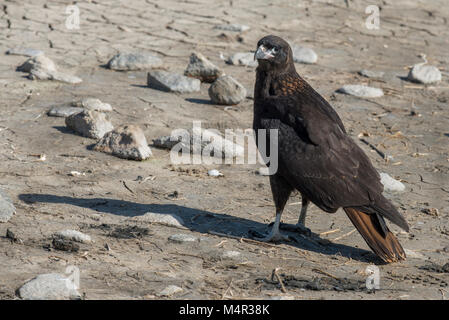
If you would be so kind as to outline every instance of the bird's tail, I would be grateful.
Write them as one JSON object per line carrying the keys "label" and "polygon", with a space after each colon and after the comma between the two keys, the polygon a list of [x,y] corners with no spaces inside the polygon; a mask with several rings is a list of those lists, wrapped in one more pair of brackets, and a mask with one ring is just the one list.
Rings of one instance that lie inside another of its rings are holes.
{"label": "bird's tail", "polygon": [[362,236],[370,248],[384,261],[388,263],[395,262],[406,259],[405,252],[397,239],[387,227],[382,217],[378,214],[368,214],[354,208],[344,208],[344,210],[351,221]]}

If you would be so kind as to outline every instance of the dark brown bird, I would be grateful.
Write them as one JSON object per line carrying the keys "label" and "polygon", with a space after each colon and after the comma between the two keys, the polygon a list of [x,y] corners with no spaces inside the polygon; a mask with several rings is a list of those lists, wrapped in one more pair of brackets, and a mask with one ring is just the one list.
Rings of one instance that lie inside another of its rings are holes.
{"label": "dark brown bird", "polygon": [[[406,259],[405,253],[399,242],[386,225],[384,217],[408,232],[409,227],[406,221],[389,200],[382,195],[383,189],[379,175],[361,148],[347,135],[344,125],[336,112],[323,97],[319,94],[303,79],[297,74],[293,61],[292,51],[288,43],[279,37],[270,35],[263,38],[258,42],[255,57],[258,61],[254,99],[254,112],[253,127],[256,131],[260,129],[276,129],[278,133],[278,167],[276,173],[270,176],[270,183],[276,210],[276,218],[271,231],[262,241],[274,241],[286,239],[279,231],[280,221],[283,209],[293,190],[298,190],[302,197],[302,206],[297,229],[304,230],[307,205],[311,202],[326,212],[333,213],[342,208],[372,250],[385,262],[393,262]],[[256,133],[257,148],[264,142],[266,147],[270,145],[270,134],[266,134],[266,141],[259,140]]]}

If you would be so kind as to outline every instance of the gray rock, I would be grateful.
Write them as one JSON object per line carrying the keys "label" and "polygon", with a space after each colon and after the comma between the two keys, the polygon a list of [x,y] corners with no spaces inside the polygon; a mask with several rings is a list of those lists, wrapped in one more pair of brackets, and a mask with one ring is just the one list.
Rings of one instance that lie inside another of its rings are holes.
{"label": "gray rock", "polygon": [[56,64],[52,60],[47,57],[43,55],[37,55],[27,60],[27,61],[17,68],[17,71],[28,72],[29,74],[28,78],[32,80],[52,80],[64,82],[72,84],[79,84],[83,80],[73,75],[58,71]]}
{"label": "gray rock", "polygon": [[59,106],[55,106],[51,108],[48,112],[48,116],[61,117],[67,117],[69,116],[83,111],[84,109],[79,107],[75,107],[67,105],[61,105]]}
{"label": "gray rock", "polygon": [[95,98],[84,98],[82,101],[74,103],[74,106],[83,108],[86,110],[92,110],[104,112],[109,112],[113,110],[110,104],[101,102],[99,99]]}
{"label": "gray rock", "polygon": [[147,82],[148,86],[152,88],[164,91],[173,92],[185,93],[196,92],[200,91],[201,80],[195,79],[174,73],[169,72],[160,70],[162,71],[153,71],[148,73]]}
{"label": "gray rock", "polygon": [[205,57],[201,53],[193,52],[190,57],[190,61],[184,73],[187,76],[193,77],[198,79],[203,82],[212,82],[216,80],[219,76],[223,75],[223,71],[213,64]]}
{"label": "gray rock", "polygon": [[40,275],[26,283],[18,290],[19,295],[22,299],[29,300],[77,300],[81,299],[81,295],[79,294],[78,289],[73,281],[60,274],[51,273],[49,274],[44,274]]}
{"label": "gray rock", "polygon": [[0,191],[0,223],[4,223],[9,221],[16,211],[16,209],[11,199],[1,190]]}
{"label": "gray rock", "polygon": [[145,160],[153,155],[145,137],[144,133],[140,127],[133,125],[122,125],[114,130],[106,133],[104,135],[97,143],[94,147],[94,150],[111,154],[124,159],[139,160]]}
{"label": "gray rock", "polygon": [[115,70],[123,71],[140,70],[148,70],[154,68],[160,67],[162,64],[162,60],[157,57],[147,53],[119,53],[112,58],[108,63],[108,68]]}
{"label": "gray rock", "polygon": [[215,169],[210,170],[208,171],[208,175],[214,177],[219,177],[224,175],[219,171]]}
{"label": "gray rock", "polygon": [[241,256],[241,253],[237,251],[234,251],[230,250],[232,251],[227,251],[223,252],[222,257],[222,258],[227,259],[233,259],[237,258]]}
{"label": "gray rock", "polygon": [[441,81],[442,77],[441,73],[437,67],[433,66],[425,65],[421,64],[417,64],[409,71],[408,78],[411,81],[420,83],[427,84],[435,83]]}
{"label": "gray rock", "polygon": [[369,78],[381,78],[383,77],[385,73],[381,71],[368,70],[364,69],[358,72],[360,75]]}
{"label": "gray rock", "polygon": [[96,139],[100,139],[109,131],[113,130],[113,126],[105,114],[100,112],[94,111],[84,110],[84,111],[71,115],[65,118],[65,122],[68,128],[72,129],[79,134],[86,137]]}
{"label": "gray rock", "polygon": [[313,64],[317,62],[318,57],[314,50],[310,48],[304,47],[298,45],[294,45],[292,46],[293,58],[294,62],[299,63],[309,64]]}
{"label": "gray rock", "polygon": [[16,47],[6,51],[6,54],[13,55],[18,55],[32,57],[40,55],[43,55],[44,53],[43,51],[30,48],[22,47]]}
{"label": "gray rock", "polygon": [[236,24],[224,24],[220,25],[217,25],[213,28],[215,29],[227,31],[239,32],[243,32],[249,30],[250,28],[250,27],[246,25]]}
{"label": "gray rock", "polygon": [[418,252],[412,251],[414,250],[406,249],[404,247],[404,251],[407,257],[407,258],[411,258],[425,260],[426,258],[425,256]]}
{"label": "gray rock", "polygon": [[72,252],[77,252],[80,250],[80,246],[78,244],[71,240],[60,238],[56,238],[58,237],[54,238],[53,239],[52,244],[54,249],[63,251]]}
{"label": "gray rock", "polygon": [[177,293],[179,293],[183,291],[183,289],[182,288],[175,285],[169,285],[163,290],[159,293],[157,295],[161,297],[169,297]]}
{"label": "gray rock", "polygon": [[384,191],[389,192],[401,192],[405,190],[405,186],[399,181],[393,178],[386,173],[380,173],[381,181],[381,182],[384,186]]}
{"label": "gray rock", "polygon": [[181,228],[185,229],[183,220],[177,215],[175,214],[164,214],[149,212],[148,212],[141,216],[139,216],[133,217],[132,220],[152,223]]}
{"label": "gray rock", "polygon": [[364,97],[369,98],[380,97],[384,95],[383,90],[379,88],[370,87],[362,85],[344,85],[343,87],[337,90],[337,92],[343,93],[359,97]]}
{"label": "gray rock", "polygon": [[238,52],[229,57],[226,63],[233,65],[241,65],[251,67],[256,67],[258,66],[258,62],[254,58],[254,53],[250,52]]}
{"label": "gray rock", "polygon": [[[185,130],[174,136],[164,136],[153,140],[153,144],[157,147],[167,149],[171,149],[176,145],[180,144],[181,148],[189,150],[193,154],[203,154],[203,152],[206,147],[211,149],[210,155],[215,157],[224,158],[244,157],[245,152],[243,147],[231,141],[224,138],[217,132],[205,129],[197,129]],[[200,148],[196,148],[197,144]]]}
{"label": "gray rock", "polygon": [[173,234],[175,235],[171,235],[168,239],[171,241],[178,243],[183,243],[196,242],[198,239],[195,237],[191,235],[187,234]]}
{"label": "gray rock", "polygon": [[65,239],[82,243],[90,243],[92,238],[88,235],[78,231],[74,230],[66,229],[68,230],[63,230],[55,233],[53,236],[55,238]]}
{"label": "gray rock", "polygon": [[238,82],[230,76],[221,76],[211,85],[208,91],[210,97],[213,103],[224,105],[235,105],[239,103],[245,99],[247,92],[245,88]]}

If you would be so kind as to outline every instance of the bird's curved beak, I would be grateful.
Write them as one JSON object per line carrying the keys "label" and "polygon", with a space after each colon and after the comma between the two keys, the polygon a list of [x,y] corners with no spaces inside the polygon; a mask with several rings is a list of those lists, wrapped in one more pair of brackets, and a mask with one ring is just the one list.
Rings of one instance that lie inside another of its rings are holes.
{"label": "bird's curved beak", "polygon": [[272,52],[272,50],[269,50],[262,45],[260,45],[255,53],[254,58],[254,60],[265,60],[269,59],[274,58],[274,56]]}

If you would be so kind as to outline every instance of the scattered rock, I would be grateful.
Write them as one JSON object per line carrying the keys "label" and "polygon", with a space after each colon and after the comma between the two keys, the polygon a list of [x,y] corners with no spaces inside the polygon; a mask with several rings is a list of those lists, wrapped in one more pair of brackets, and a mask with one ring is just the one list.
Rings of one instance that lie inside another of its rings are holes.
{"label": "scattered rock", "polygon": [[208,82],[210,83],[215,81],[219,76],[223,75],[223,71],[213,64],[205,57],[200,53],[195,52],[191,54],[189,64],[186,69],[184,75],[196,78],[203,82]]}
{"label": "scattered rock", "polygon": [[104,103],[100,100],[96,98],[86,98],[78,102],[73,103],[74,106],[83,108],[86,110],[91,110],[105,112],[109,112],[113,110],[110,104],[106,103]]}
{"label": "scattered rock", "polygon": [[49,274],[44,274],[36,277],[23,285],[18,291],[20,298],[27,300],[77,300],[81,299],[81,295],[79,294],[78,289],[74,282],[60,274],[53,273]]}
{"label": "scattered rock", "polygon": [[84,110],[84,111],[71,115],[65,118],[65,122],[68,128],[73,130],[83,136],[95,139],[100,139],[109,131],[113,130],[113,126],[105,114],[100,112],[94,111]]}
{"label": "scattered rock", "polygon": [[389,192],[401,192],[405,190],[405,186],[400,181],[396,180],[390,176],[386,173],[380,173],[381,181],[381,182],[384,186],[384,191]]}
{"label": "scattered rock", "polygon": [[226,251],[222,254],[222,258],[227,259],[233,259],[237,258],[241,256],[241,253],[237,251],[232,251],[232,250],[230,251]]}
{"label": "scattered rock", "polygon": [[369,78],[380,78],[384,76],[384,72],[380,71],[376,71],[363,69],[363,70],[358,71],[359,75]]}
{"label": "scattered rock", "polygon": [[6,51],[6,54],[11,55],[18,55],[32,57],[40,55],[43,55],[44,53],[43,51],[30,48],[22,47],[16,47]]}
{"label": "scattered rock", "polygon": [[179,144],[184,149],[190,150],[191,154],[203,154],[204,149],[207,147],[210,153],[205,154],[215,157],[226,158],[243,157],[245,152],[243,147],[231,141],[224,138],[218,133],[211,130],[202,129],[200,130],[193,130],[185,130],[174,136],[164,136],[153,140],[153,144],[157,147],[161,148],[170,149]]}
{"label": "scattered rock", "polygon": [[426,84],[436,83],[437,82],[441,81],[442,77],[441,73],[437,67],[433,66],[426,65],[420,64],[418,64],[413,66],[408,75],[408,80],[415,82]]}
{"label": "scattered rock", "polygon": [[258,63],[254,58],[254,53],[248,52],[238,52],[229,57],[226,63],[233,65],[241,65],[251,67],[257,67]]}
{"label": "scattered rock", "polygon": [[82,83],[82,79],[72,75],[58,71],[55,63],[50,59],[44,55],[37,55],[27,60],[27,61],[17,68],[17,71],[28,72],[29,74],[29,79],[34,80],[53,80],[74,84]]}
{"label": "scattered rock", "polygon": [[337,92],[343,93],[359,97],[364,97],[369,98],[380,97],[384,95],[383,90],[379,88],[370,87],[362,85],[344,85],[343,87],[337,90]]}
{"label": "scattered rock", "polygon": [[48,116],[61,117],[67,117],[72,115],[83,111],[84,109],[79,107],[75,107],[66,105],[61,105],[59,106],[55,106],[51,108],[48,112]]}
{"label": "scattered rock", "polygon": [[0,223],[4,223],[9,221],[16,211],[16,209],[12,201],[4,192],[0,190]]}
{"label": "scattered rock", "polygon": [[250,27],[246,25],[236,24],[224,24],[220,25],[217,25],[213,28],[215,29],[227,31],[239,32],[243,32],[249,30],[250,28]]}
{"label": "scattered rock", "polygon": [[184,221],[178,215],[172,214],[164,214],[149,212],[148,212],[143,215],[134,217],[131,219],[134,220],[146,222],[153,223],[180,228],[185,229],[184,225],[183,227]]}
{"label": "scattered rock", "polygon": [[211,176],[216,177],[223,176],[223,174],[217,170],[215,169],[210,170],[208,171],[208,175]]}
{"label": "scattered rock", "polygon": [[292,45],[293,58],[294,62],[299,63],[309,64],[313,64],[317,62],[318,57],[314,50],[310,48],[304,47],[297,45]]}
{"label": "scattered rock", "polygon": [[54,249],[64,251],[71,252],[77,252],[80,250],[80,246],[73,241],[71,240],[60,238],[54,238],[52,242],[53,248],[56,248]]}
{"label": "scattered rock", "polygon": [[67,229],[62,231],[56,232],[52,237],[62,239],[74,241],[82,243],[90,243],[92,238],[88,235],[78,231],[74,230]]}
{"label": "scattered rock", "polygon": [[182,288],[175,285],[170,285],[168,286],[158,294],[157,295],[161,297],[166,296],[164,297],[169,297],[177,293],[179,293],[183,291],[183,289]]}
{"label": "scattered rock", "polygon": [[108,63],[108,68],[115,70],[121,71],[144,70],[148,70],[154,68],[160,67],[162,64],[162,60],[155,56],[151,55],[147,53],[117,53]]}
{"label": "scattered rock", "polygon": [[185,93],[196,92],[200,91],[201,80],[195,79],[174,73],[169,72],[160,70],[158,71],[153,71],[148,73],[147,82],[148,86],[152,88],[164,91],[173,92]]}
{"label": "scattered rock", "polygon": [[235,105],[239,103],[245,99],[247,91],[242,85],[230,76],[221,76],[211,85],[208,91],[210,97],[212,101],[217,104],[224,105]]}
{"label": "scattered rock", "polygon": [[94,147],[94,150],[111,154],[124,159],[139,160],[139,161],[147,159],[153,155],[148,144],[143,131],[140,127],[133,125],[123,125],[114,130],[107,132],[97,143]]}
{"label": "scattered rock", "polygon": [[198,239],[195,237],[191,235],[187,234],[173,234],[175,235],[171,235],[168,239],[171,241],[178,243],[196,242]]}

